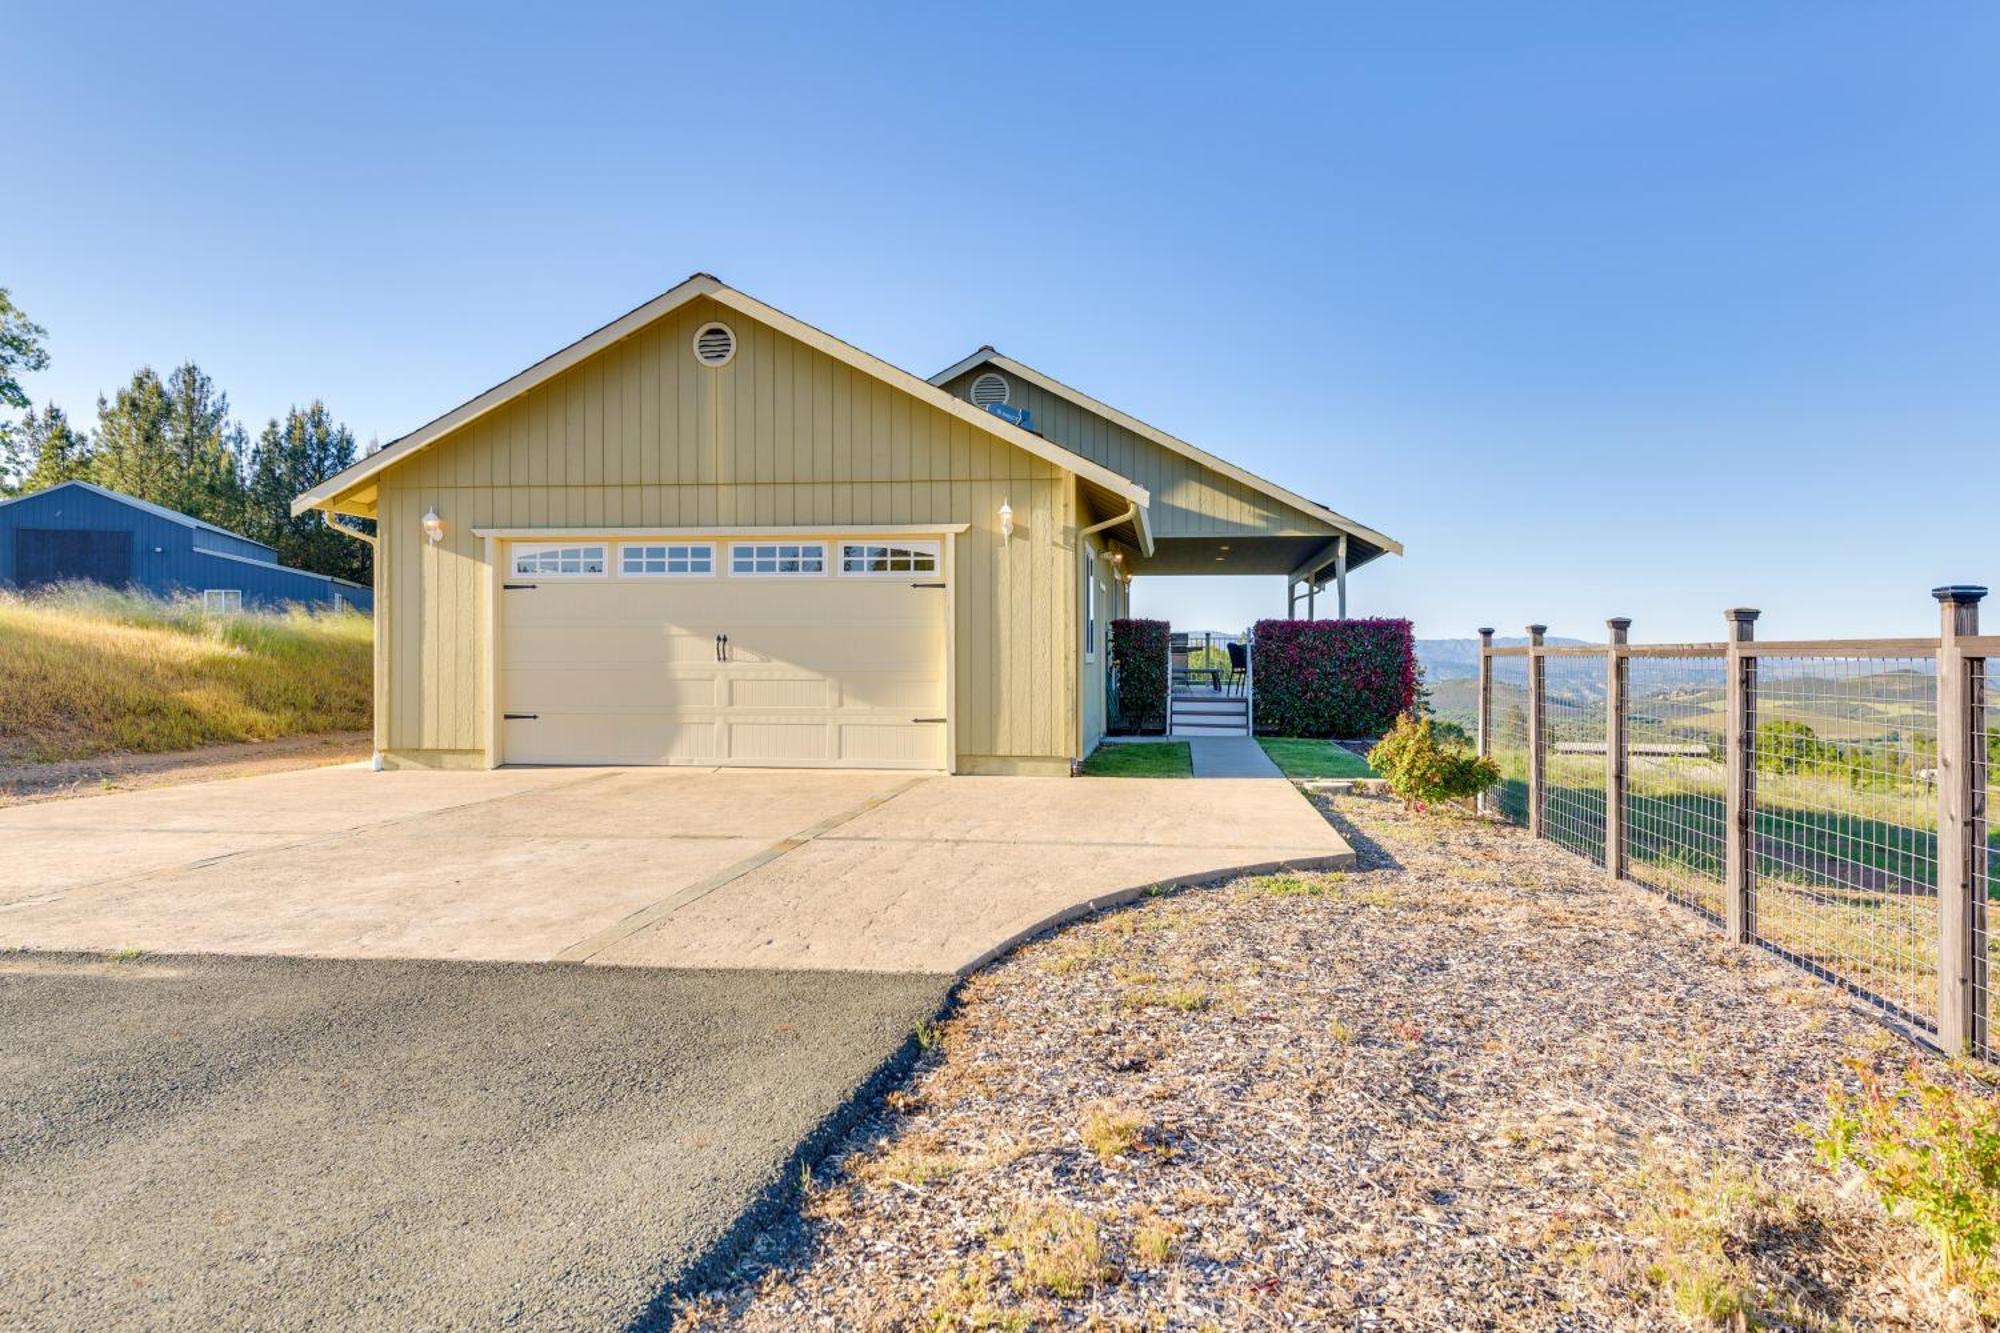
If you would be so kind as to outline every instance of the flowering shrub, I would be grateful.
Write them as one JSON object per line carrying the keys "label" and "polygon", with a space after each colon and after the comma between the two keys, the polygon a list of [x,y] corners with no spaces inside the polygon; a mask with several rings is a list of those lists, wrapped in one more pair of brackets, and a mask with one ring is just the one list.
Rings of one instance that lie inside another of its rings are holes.
{"label": "flowering shrub", "polygon": [[1442,742],[1434,735],[1432,718],[1412,712],[1401,715],[1389,733],[1369,752],[1368,762],[1387,779],[1390,788],[1409,807],[1422,809],[1435,802],[1466,799],[1478,795],[1500,779],[1499,769],[1492,759],[1480,757],[1463,747]]}
{"label": "flowering shrub", "polygon": [[1165,733],[1167,725],[1169,623],[1151,619],[1113,619],[1110,624],[1110,654],[1115,673],[1116,705],[1109,723],[1111,731],[1127,734]]}
{"label": "flowering shrub", "polygon": [[1347,738],[1382,735],[1414,702],[1417,679],[1411,622],[1405,619],[1360,619],[1356,620],[1263,620],[1254,626],[1253,663],[1256,724],[1260,733],[1289,736]]}
{"label": "flowering shrub", "polygon": [[1814,1137],[1819,1157],[1831,1169],[1851,1165],[1861,1172],[1889,1212],[1913,1220],[1939,1244],[1945,1282],[1966,1285],[1978,1296],[1988,1315],[2000,1310],[2000,1140],[2000,1101],[1983,1091],[1935,1078],[1913,1061],[1895,1083],[1857,1059],[1852,1061],[1860,1086],[1852,1095],[1836,1085],[1827,1092],[1828,1119]]}

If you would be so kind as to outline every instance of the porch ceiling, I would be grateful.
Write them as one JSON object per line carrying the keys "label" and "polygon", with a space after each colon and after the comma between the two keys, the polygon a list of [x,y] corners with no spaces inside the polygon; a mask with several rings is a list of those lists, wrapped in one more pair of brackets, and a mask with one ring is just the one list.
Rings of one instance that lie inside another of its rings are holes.
{"label": "porch ceiling", "polygon": [[[1130,567],[1132,575],[1289,575],[1328,546],[1330,539],[1327,535],[1249,536],[1238,534],[1195,537],[1166,537],[1155,534],[1155,550],[1151,557],[1135,561]],[[1379,550],[1356,543],[1350,547],[1349,571],[1381,554]]]}

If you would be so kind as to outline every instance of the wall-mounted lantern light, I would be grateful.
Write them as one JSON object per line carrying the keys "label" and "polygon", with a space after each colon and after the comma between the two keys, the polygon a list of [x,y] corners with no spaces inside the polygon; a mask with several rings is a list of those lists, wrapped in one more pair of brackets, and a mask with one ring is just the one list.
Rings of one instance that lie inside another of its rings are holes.
{"label": "wall-mounted lantern light", "polygon": [[1014,513],[1008,501],[1004,500],[998,511],[1001,534],[1004,540],[1011,539],[1014,529]]}
{"label": "wall-mounted lantern light", "polygon": [[433,544],[439,543],[443,539],[444,533],[444,522],[433,507],[424,516],[422,520],[422,527],[429,542]]}

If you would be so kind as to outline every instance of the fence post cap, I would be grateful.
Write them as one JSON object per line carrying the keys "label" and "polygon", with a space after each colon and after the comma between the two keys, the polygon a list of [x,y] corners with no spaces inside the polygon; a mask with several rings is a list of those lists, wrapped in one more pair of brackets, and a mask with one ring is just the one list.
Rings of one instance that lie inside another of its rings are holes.
{"label": "fence post cap", "polygon": [[1740,607],[1725,610],[1724,614],[1726,620],[1737,623],[1753,623],[1761,616],[1761,611],[1757,609]]}
{"label": "fence post cap", "polygon": [[1541,635],[1546,634],[1548,627],[1546,624],[1530,624],[1525,627],[1528,632],[1533,635]]}
{"label": "fence post cap", "polygon": [[1611,617],[1606,620],[1607,627],[1616,630],[1629,630],[1633,620],[1629,617]]}
{"label": "fence post cap", "polygon": [[1967,604],[1976,604],[1987,595],[1988,588],[1977,585],[1947,585],[1934,588],[1931,594],[1942,603]]}
{"label": "fence post cap", "polygon": [[1475,632],[1483,639],[1490,639],[1496,632],[1494,628],[1490,627],[1481,627]]}

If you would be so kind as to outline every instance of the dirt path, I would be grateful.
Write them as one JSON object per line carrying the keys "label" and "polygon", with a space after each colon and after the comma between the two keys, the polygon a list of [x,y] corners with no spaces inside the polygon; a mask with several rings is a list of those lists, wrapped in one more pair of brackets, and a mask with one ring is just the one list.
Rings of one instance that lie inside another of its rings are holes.
{"label": "dirt path", "polygon": [[114,755],[53,763],[0,766],[0,808],[35,802],[93,796],[112,792],[219,780],[368,759],[372,751],[371,736],[366,730],[284,738],[266,742],[230,743],[191,751],[138,755]]}

